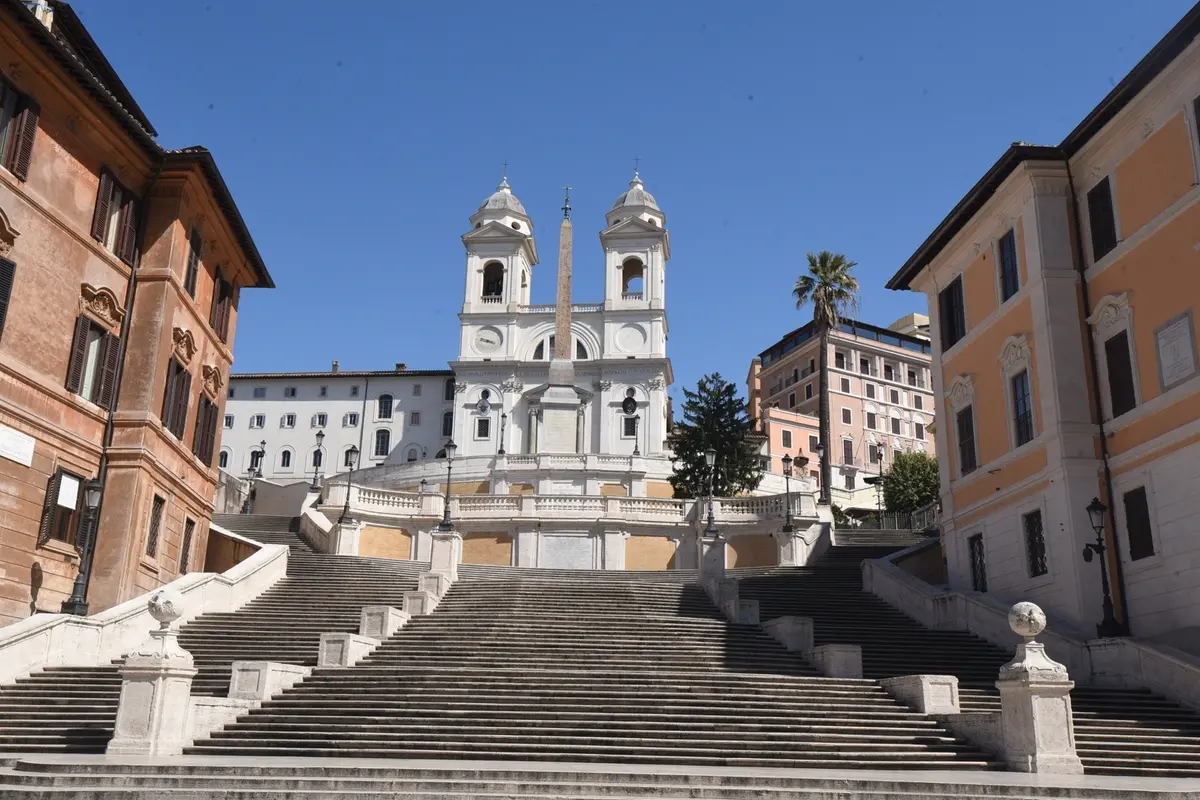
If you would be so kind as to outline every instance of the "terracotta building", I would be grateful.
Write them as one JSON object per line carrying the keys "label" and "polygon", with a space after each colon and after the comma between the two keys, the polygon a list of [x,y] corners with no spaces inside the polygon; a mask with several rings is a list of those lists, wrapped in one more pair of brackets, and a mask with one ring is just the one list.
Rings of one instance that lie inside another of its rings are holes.
{"label": "terracotta building", "polygon": [[241,287],[271,287],[271,279],[211,155],[202,148],[166,151],[155,141],[156,132],[67,3],[35,4],[0,0],[0,279],[0,625],[43,611],[58,612],[70,594],[93,531],[96,545],[88,600],[94,613],[203,566],[224,400]]}
{"label": "terracotta building", "polygon": [[[953,209],[888,284],[892,288],[925,292],[932,315],[934,388],[948,420],[937,429],[943,488],[944,544],[950,580],[956,588],[994,593],[1004,602],[1031,599],[1062,619],[1104,634],[1132,632],[1200,652],[1200,491],[1200,371],[1197,364],[1195,319],[1200,301],[1200,10],[1197,5],[1058,146],[1012,145]],[[1095,497],[1106,507],[1099,542],[1089,507]],[[1095,544],[1102,544],[1108,575],[1102,574]],[[1112,598],[1106,614],[1105,584]]]}
{"label": "terracotta building", "polygon": [[[832,471],[831,501],[843,508],[876,508],[876,491],[864,479],[887,469],[897,452],[936,452],[930,428],[936,413],[929,376],[930,342],[922,331],[923,315],[908,315],[889,328],[847,319],[829,336],[831,461]],[[747,378],[749,412],[766,438],[764,454],[771,474],[781,474],[783,455],[808,458],[808,475],[819,482],[819,461],[816,450],[820,437],[818,416],[820,339],[815,326],[810,322],[783,337],[753,360]]]}

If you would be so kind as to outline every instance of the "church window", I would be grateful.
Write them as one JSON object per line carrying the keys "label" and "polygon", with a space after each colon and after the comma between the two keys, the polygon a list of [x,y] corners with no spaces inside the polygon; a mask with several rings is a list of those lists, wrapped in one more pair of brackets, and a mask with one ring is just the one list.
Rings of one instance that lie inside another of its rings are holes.
{"label": "church window", "polygon": [[280,454],[280,469],[290,469],[291,465],[292,451],[284,449]]}
{"label": "church window", "polygon": [[521,229],[521,225],[519,222],[515,221],[511,223],[511,227],[515,230],[519,230]]}
{"label": "church window", "polygon": [[623,418],[623,432],[622,434],[624,438],[633,438],[637,436],[638,417],[634,416],[628,416]]}
{"label": "church window", "polygon": [[587,350],[582,342],[576,340],[576,348],[575,357],[579,360],[586,360],[588,356]]}
{"label": "church window", "polygon": [[386,429],[378,429],[375,434],[375,440],[374,455],[377,457],[386,457],[390,451],[390,430]]}
{"label": "church window", "polygon": [[504,273],[504,266],[499,262],[493,261],[486,264],[483,271],[483,297],[486,302],[499,302],[503,293]]}
{"label": "church window", "polygon": [[393,396],[390,394],[381,394],[377,400],[377,419],[391,419],[393,415]]}
{"label": "church window", "polygon": [[476,420],[476,439],[490,439],[490,418],[480,418]]}
{"label": "church window", "polygon": [[624,261],[621,266],[622,278],[622,298],[629,300],[640,300],[643,296],[644,265],[640,259],[631,258]]}
{"label": "church window", "polygon": [[539,342],[534,351],[533,358],[535,360],[545,360],[545,341]]}

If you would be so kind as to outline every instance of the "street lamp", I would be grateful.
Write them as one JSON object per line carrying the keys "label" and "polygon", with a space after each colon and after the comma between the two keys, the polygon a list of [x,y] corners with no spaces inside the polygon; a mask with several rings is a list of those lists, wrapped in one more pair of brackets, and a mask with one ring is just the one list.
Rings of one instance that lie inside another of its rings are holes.
{"label": "street lamp", "polygon": [[255,477],[259,478],[263,478],[263,465],[266,455],[266,443],[265,439],[260,442],[260,456],[256,471]]}
{"label": "street lamp", "polygon": [[323,464],[322,447],[325,436],[323,430],[319,430],[315,436],[317,448],[314,452],[313,461],[314,476],[310,489],[313,493],[320,491],[320,487],[318,471]]}
{"label": "street lamp", "polygon": [[95,542],[96,518],[103,491],[103,484],[97,479],[91,479],[83,483],[82,489],[84,504],[84,513],[77,537],[78,546],[81,554],[81,562],[74,583],[71,596],[61,604],[61,613],[82,616],[88,616],[87,594]]}
{"label": "street lamp", "polygon": [[715,466],[717,453],[714,448],[710,447],[705,450],[705,461],[708,473],[708,505],[707,520],[705,534],[710,537],[719,537],[720,534],[715,525],[714,510],[714,484]]}
{"label": "street lamp", "polygon": [[639,434],[640,415],[635,414],[633,417],[634,429],[634,449],[632,455],[637,456],[641,455],[639,447],[639,443],[640,439]]}
{"label": "street lamp", "polygon": [[358,447],[352,445],[346,453],[346,464],[349,468],[348,476],[346,482],[346,493],[343,510],[338,520],[339,524],[351,521],[349,509],[350,501],[350,490],[353,473],[359,453]]}
{"label": "street lamp", "polygon": [[793,475],[793,468],[802,473],[809,461],[805,456],[799,456],[794,459],[789,455],[785,455],[782,460],[783,468],[783,474],[785,478],[785,497],[786,509],[785,524],[783,528],[783,533],[794,533],[794,527],[790,497],[790,479]]}
{"label": "street lamp", "polygon": [[505,434],[507,419],[507,412],[501,412],[501,422],[498,455],[506,455],[505,444]]}
{"label": "street lamp", "polygon": [[447,470],[447,481],[445,493],[443,518],[438,527],[438,531],[449,532],[453,530],[453,525],[451,521],[450,514],[451,481],[452,471],[452,463],[457,447],[451,438],[445,443],[444,450],[446,454]]}
{"label": "street lamp", "polygon": [[1123,626],[1115,620],[1105,555],[1106,548],[1103,537],[1107,508],[1098,498],[1094,498],[1086,508],[1091,525],[1097,536],[1097,542],[1085,544],[1082,554],[1084,561],[1090,563],[1095,555],[1099,555],[1103,598],[1103,617],[1097,628],[1098,635],[1103,638],[1124,635]]}
{"label": "street lamp", "polygon": [[830,501],[829,488],[826,479],[826,447],[823,441],[817,444],[815,451],[818,457],[819,465],[819,494],[818,503],[829,505]]}

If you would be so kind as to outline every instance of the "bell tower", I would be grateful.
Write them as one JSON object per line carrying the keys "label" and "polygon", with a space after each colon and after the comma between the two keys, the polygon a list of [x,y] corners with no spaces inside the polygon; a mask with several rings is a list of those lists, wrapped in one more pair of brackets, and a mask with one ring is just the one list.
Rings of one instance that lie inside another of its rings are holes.
{"label": "bell tower", "polygon": [[461,237],[467,252],[463,313],[479,313],[517,311],[520,305],[529,305],[532,267],[538,260],[531,219],[505,179],[470,218],[471,230]]}
{"label": "bell tower", "polygon": [[599,235],[605,250],[605,309],[665,309],[665,264],[670,257],[669,236],[665,226],[665,216],[653,196],[645,188],[636,168],[627,191],[620,195],[606,216],[607,228]]}

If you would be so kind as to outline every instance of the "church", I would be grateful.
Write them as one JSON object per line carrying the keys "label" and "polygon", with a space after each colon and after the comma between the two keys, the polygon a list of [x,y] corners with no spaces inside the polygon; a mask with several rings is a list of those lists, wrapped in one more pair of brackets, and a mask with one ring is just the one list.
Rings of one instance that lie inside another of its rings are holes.
{"label": "church", "polygon": [[[599,236],[603,257],[590,262],[605,271],[604,296],[600,302],[572,302],[573,232],[568,195],[561,222],[557,264],[557,303],[537,306],[529,300],[539,253],[532,220],[505,178],[469,219],[470,228],[462,237],[465,250],[465,280],[459,352],[450,365],[455,377],[452,408],[441,433],[456,444],[453,470],[456,493],[671,496],[671,464],[665,442],[672,414],[667,389],[673,379],[666,347],[668,328],[665,306],[666,268],[671,249],[665,214],[636,172],[627,189],[614,202]],[[410,462],[397,447],[384,464],[361,476],[364,481],[386,488],[414,488],[423,479],[432,484],[446,478],[440,458]]]}

